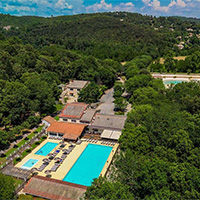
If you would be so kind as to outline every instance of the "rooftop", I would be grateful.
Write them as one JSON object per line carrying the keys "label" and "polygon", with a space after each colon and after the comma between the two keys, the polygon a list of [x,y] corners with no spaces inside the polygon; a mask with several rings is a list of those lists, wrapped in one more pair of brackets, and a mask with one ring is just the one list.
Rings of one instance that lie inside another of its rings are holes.
{"label": "rooftop", "polygon": [[91,122],[96,112],[97,111],[93,109],[90,109],[86,110],[84,114],[82,116],[80,120],[86,122]]}
{"label": "rooftop", "polygon": [[108,130],[104,130],[101,135],[101,138],[111,139],[116,140],[118,140],[121,135],[121,131],[116,131]]}
{"label": "rooftop", "polygon": [[30,179],[28,183],[25,187],[23,191],[24,192],[31,195],[36,196],[47,199],[58,200],[62,200],[79,199],[84,197],[84,193],[86,192],[87,187],[70,183],[45,177],[39,176],[35,176]]}
{"label": "rooftop", "polygon": [[74,80],[72,80],[67,86],[68,88],[81,89],[85,87],[87,85],[88,81]]}
{"label": "rooftop", "polygon": [[57,121],[52,117],[51,116],[47,116],[42,119],[45,120],[47,122],[51,124],[52,123]]}
{"label": "rooftop", "polygon": [[88,106],[88,104],[75,102],[73,103],[67,104],[65,108],[64,108],[62,112],[59,116],[61,117],[72,118],[80,119],[82,116],[84,112]]}
{"label": "rooftop", "polygon": [[6,166],[2,171],[2,173],[6,175],[11,176],[22,179],[29,179],[27,178],[31,175],[31,171],[30,170],[26,170],[21,168],[14,167],[10,165]]}
{"label": "rooftop", "polygon": [[63,138],[71,140],[76,140],[82,133],[86,125],[82,124],[71,123],[65,122],[56,122],[52,123],[47,129],[47,132],[51,132],[64,134]]}
{"label": "rooftop", "polygon": [[91,124],[90,128],[99,129],[99,128],[101,129],[116,130],[121,131],[123,128],[126,120],[126,116],[114,115],[97,114],[96,114],[94,122]]}

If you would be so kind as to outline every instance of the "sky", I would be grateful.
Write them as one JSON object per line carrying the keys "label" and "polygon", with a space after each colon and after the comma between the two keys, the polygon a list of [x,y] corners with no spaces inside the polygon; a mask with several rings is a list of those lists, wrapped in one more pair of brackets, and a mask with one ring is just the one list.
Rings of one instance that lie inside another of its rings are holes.
{"label": "sky", "polygon": [[134,12],[158,16],[183,16],[200,18],[200,0],[0,0],[0,13],[16,15],[30,15],[43,16],[47,17],[53,15],[53,16],[66,15],[70,15],[84,13],[109,12],[120,11]]}

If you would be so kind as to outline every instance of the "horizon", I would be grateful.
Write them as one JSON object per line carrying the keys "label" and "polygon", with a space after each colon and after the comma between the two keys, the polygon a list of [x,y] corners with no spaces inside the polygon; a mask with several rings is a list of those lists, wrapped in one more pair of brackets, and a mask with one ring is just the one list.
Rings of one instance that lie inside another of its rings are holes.
{"label": "horizon", "polygon": [[138,0],[78,0],[13,0],[2,0],[0,3],[0,13],[4,14],[8,14],[16,16],[36,16],[41,17],[62,16],[82,14],[86,14],[108,12],[112,12],[123,11],[133,13],[139,13],[143,15],[164,16],[177,16],[195,18],[200,18],[200,0]]}

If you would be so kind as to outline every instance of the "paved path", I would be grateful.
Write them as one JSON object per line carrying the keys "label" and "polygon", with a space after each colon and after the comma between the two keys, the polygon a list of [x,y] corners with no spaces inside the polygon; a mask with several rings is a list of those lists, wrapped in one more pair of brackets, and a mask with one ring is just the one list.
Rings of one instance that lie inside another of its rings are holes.
{"label": "paved path", "polygon": [[101,104],[97,107],[97,109],[101,109],[100,113],[103,114],[110,114],[114,115],[114,108],[115,106],[113,100],[114,102],[113,92],[114,94],[114,89],[112,88],[108,90],[107,90],[103,96],[102,96],[100,100]]}

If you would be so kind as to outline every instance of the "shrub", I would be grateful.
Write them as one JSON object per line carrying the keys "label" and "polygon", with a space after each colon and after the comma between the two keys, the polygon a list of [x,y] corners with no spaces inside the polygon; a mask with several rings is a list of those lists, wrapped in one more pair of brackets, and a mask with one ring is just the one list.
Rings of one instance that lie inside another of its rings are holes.
{"label": "shrub", "polygon": [[46,139],[47,137],[48,136],[43,136],[42,139]]}
{"label": "shrub", "polygon": [[34,143],[36,144],[34,145],[39,145],[41,143],[38,141]]}
{"label": "shrub", "polygon": [[28,136],[27,138],[26,136],[24,140],[29,140]]}
{"label": "shrub", "polygon": [[14,145],[13,148],[18,148],[18,145]]}
{"label": "shrub", "polygon": [[15,160],[18,162],[22,160],[21,157],[17,157]]}
{"label": "shrub", "polygon": [[3,153],[1,155],[2,158],[7,156]]}
{"label": "shrub", "polygon": [[33,150],[30,149],[27,149],[26,152],[29,153]]}

